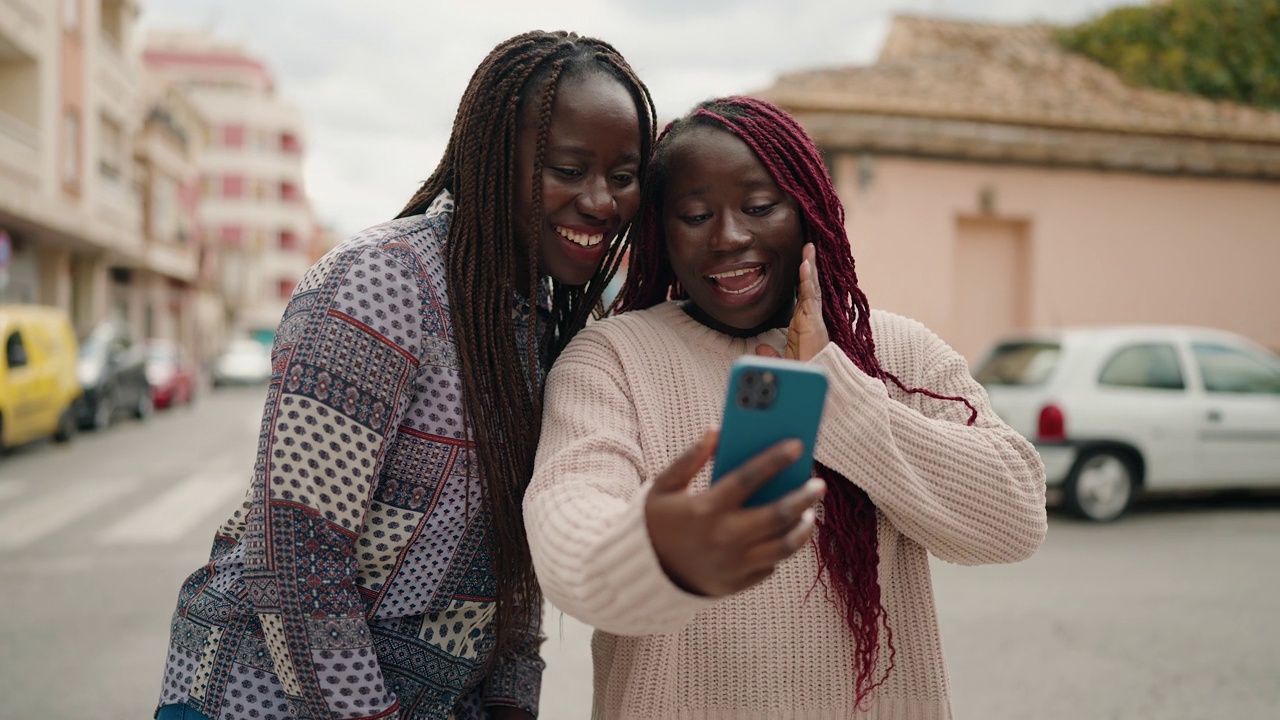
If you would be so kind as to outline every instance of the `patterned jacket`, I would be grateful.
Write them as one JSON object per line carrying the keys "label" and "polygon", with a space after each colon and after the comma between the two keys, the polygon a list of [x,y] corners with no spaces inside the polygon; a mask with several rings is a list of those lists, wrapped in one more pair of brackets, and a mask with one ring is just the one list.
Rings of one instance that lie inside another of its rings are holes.
{"label": "patterned jacket", "polygon": [[[494,643],[495,581],[491,570],[489,525],[478,478],[467,476],[474,450],[464,429],[459,371],[445,290],[444,247],[453,213],[452,197],[442,192],[425,214],[378,225],[342,243],[311,268],[297,287],[279,327],[253,479],[244,503],[217,532],[210,561],[183,584],[174,616],[160,704],[184,703],[217,720],[400,718],[407,720],[482,718],[486,705],[512,705],[536,714],[542,669],[540,628],[524,628],[519,654],[498,660],[491,674],[484,669]],[[529,303],[512,301],[521,345],[529,341]],[[547,297],[538,298],[535,332],[545,331]]]}

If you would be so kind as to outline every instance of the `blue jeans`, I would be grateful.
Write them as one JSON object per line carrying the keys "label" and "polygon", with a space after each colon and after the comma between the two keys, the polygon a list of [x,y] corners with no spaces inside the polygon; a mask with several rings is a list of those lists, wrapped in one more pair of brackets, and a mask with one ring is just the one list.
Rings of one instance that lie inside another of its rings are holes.
{"label": "blue jeans", "polygon": [[211,720],[205,715],[196,711],[185,704],[178,703],[166,705],[159,708],[155,716],[155,720]]}

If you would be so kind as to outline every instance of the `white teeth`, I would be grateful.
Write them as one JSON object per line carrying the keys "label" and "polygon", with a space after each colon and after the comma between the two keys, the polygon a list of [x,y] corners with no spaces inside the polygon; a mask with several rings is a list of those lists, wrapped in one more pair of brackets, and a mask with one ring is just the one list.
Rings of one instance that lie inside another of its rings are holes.
{"label": "white teeth", "polygon": [[764,274],[761,267],[757,267],[744,270],[730,271],[708,276],[710,279],[719,279],[738,276],[757,271],[761,271],[754,281],[746,287],[738,290],[732,290],[717,284],[717,288],[722,292],[732,295],[740,295],[752,291],[764,281]]}
{"label": "white teeth", "polygon": [[567,228],[556,226],[557,233],[577,244],[584,247],[593,247],[602,242],[605,236],[603,233],[591,235],[574,231]]}
{"label": "white teeth", "polygon": [[727,271],[726,272],[710,275],[709,277],[713,279],[721,279],[745,275],[759,270],[759,267],[752,267],[743,269]]}

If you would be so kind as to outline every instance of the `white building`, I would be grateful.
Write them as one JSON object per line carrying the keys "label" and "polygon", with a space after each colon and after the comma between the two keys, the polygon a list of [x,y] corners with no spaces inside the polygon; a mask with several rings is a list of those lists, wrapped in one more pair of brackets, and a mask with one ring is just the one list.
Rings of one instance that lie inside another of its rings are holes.
{"label": "white building", "polygon": [[265,341],[273,334],[294,286],[309,266],[315,223],[303,189],[303,124],[300,110],[276,96],[273,77],[266,67],[239,47],[195,33],[166,32],[150,35],[143,57],[147,68],[180,87],[207,122],[210,132],[199,161],[202,178],[201,218],[206,238],[219,248],[220,284],[226,300],[227,324],[232,332],[251,333]]}

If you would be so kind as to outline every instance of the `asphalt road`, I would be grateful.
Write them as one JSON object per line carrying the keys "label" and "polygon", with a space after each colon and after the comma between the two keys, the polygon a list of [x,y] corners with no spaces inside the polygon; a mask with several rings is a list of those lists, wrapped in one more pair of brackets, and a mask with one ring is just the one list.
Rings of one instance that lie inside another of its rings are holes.
{"label": "asphalt road", "polygon": [[[1099,528],[1054,515],[1045,547],[1031,560],[1013,567],[961,568],[934,562],[935,585],[958,718],[990,720],[1180,720],[1280,718],[1280,495],[1150,502],[1119,523]],[[146,423],[124,422],[102,434],[83,434],[70,445],[38,444],[0,458],[0,720],[119,720],[149,718],[157,696],[170,615],[180,581],[207,556],[213,530],[243,495],[252,462],[263,390],[252,388],[206,394],[194,408],[160,413]],[[548,614],[543,718],[570,720],[588,718],[591,688],[590,629],[552,609]]]}

